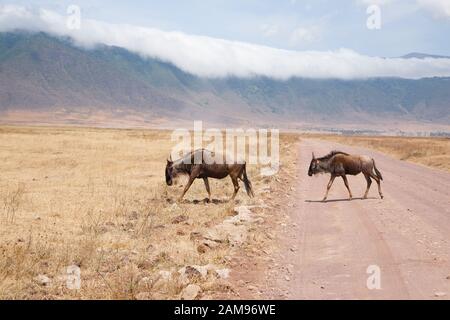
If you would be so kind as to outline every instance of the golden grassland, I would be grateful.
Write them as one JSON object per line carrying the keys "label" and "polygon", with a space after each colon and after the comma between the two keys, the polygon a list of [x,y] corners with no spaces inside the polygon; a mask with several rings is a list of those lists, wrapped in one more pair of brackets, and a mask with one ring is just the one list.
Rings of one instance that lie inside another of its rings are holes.
{"label": "golden grassland", "polygon": [[327,135],[311,135],[317,138],[334,141],[345,144],[371,148],[393,156],[398,159],[409,161],[450,172],[450,138],[416,137],[390,137],[368,136],[349,136]]}
{"label": "golden grassland", "polygon": [[[213,264],[227,269],[236,250],[227,242],[212,248],[200,247],[193,237],[220,223],[234,214],[235,205],[254,205],[262,202],[267,187],[277,179],[260,176],[257,165],[246,167],[257,196],[249,200],[242,186],[235,203],[226,202],[233,190],[230,179],[210,181],[214,203],[208,203],[201,201],[207,196],[202,181],[197,180],[187,194],[185,202],[176,204],[175,200],[181,193],[183,181],[172,187],[166,186],[164,176],[166,160],[172,145],[169,131],[28,127],[0,127],[0,299],[164,299],[179,298],[185,284],[166,275],[185,266]],[[229,290],[228,283],[212,276],[191,280],[200,285],[202,290],[201,298],[205,298],[217,292]],[[77,265],[81,271],[81,290],[70,290],[66,284],[67,266]],[[289,162],[286,157],[293,157],[293,153],[287,152],[299,139],[294,135],[281,135],[281,147],[282,161]],[[281,175],[288,170],[282,167]]]}

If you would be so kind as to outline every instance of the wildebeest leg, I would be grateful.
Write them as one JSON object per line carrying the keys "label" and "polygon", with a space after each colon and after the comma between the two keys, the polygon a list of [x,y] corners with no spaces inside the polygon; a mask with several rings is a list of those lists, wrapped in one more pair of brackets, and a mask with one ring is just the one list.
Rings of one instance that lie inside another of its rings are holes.
{"label": "wildebeest leg", "polygon": [[201,166],[194,166],[190,174],[189,179],[187,183],[179,200],[180,201],[182,200],[184,196],[191,186],[194,180],[199,176],[201,168],[199,167]]}
{"label": "wildebeest leg", "polygon": [[208,200],[210,203],[211,199],[211,194],[210,189],[209,182],[207,177],[203,178],[206,190],[207,190],[208,196]]}
{"label": "wildebeest leg", "polygon": [[365,177],[367,182],[367,188],[363,198],[366,199],[367,199],[368,193],[372,182],[370,176],[371,175],[364,174]]}
{"label": "wildebeest leg", "polygon": [[332,174],[330,178],[330,180],[327,186],[327,190],[325,195],[322,201],[326,201],[326,200],[328,196],[329,191],[334,181],[335,177],[336,176]]}
{"label": "wildebeest leg", "polygon": [[232,181],[234,188],[234,192],[232,197],[231,200],[234,200],[240,187],[239,186],[239,185],[237,177],[231,176]]}
{"label": "wildebeest leg", "polygon": [[178,200],[181,201],[186,193],[188,191],[192,184],[195,179],[195,176],[190,175],[189,179],[184,189],[182,194]]}
{"label": "wildebeest leg", "polygon": [[378,186],[379,196],[380,194],[381,199],[383,199],[384,198],[381,190],[381,182],[379,178],[375,175],[372,173],[371,172],[370,177],[371,177],[377,182]]}
{"label": "wildebeest leg", "polygon": [[349,198],[352,199],[352,195],[351,191],[349,187],[348,181],[346,175],[343,175],[342,177],[344,181],[344,183],[349,193]]}

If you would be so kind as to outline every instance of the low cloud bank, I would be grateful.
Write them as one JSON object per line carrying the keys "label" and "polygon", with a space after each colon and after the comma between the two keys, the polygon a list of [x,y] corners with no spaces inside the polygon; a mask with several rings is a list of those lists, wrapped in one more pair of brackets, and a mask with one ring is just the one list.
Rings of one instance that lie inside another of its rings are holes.
{"label": "low cloud bank", "polygon": [[201,36],[191,35],[180,32],[167,32],[152,28],[146,28],[129,25],[107,23],[94,20],[81,19],[81,29],[71,30],[67,25],[67,17],[46,9],[35,10],[15,5],[0,5],[0,33],[14,30],[41,31],[58,36],[70,36],[76,44],[85,47],[92,47],[98,44],[113,45],[127,49],[144,57],[156,58],[172,63],[186,72],[203,77],[219,77],[234,76],[238,77],[265,76],[278,79],[287,79],[291,77],[353,79],[380,77],[397,77],[415,79],[426,77],[450,77],[450,59],[409,59],[369,57],[348,49],[324,52],[314,51],[294,51],[278,49],[265,46]]}

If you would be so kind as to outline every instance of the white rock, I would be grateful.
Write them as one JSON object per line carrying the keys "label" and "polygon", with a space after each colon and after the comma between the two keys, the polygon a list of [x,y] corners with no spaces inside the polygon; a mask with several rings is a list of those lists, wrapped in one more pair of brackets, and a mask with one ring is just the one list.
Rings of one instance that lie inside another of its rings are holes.
{"label": "white rock", "polygon": [[230,221],[227,220],[222,223],[216,226],[209,230],[205,234],[205,239],[206,239],[218,242],[224,242],[229,241],[233,245],[241,245],[246,241],[247,237],[247,228],[242,225],[236,225]]}
{"label": "white rock", "polygon": [[36,281],[41,285],[43,286],[47,286],[50,285],[51,281],[51,280],[48,276],[41,274],[37,276],[33,279]]}
{"label": "white rock", "polygon": [[201,292],[201,288],[197,285],[193,284],[190,284],[182,290],[181,295],[181,299],[184,300],[193,300],[199,296],[197,295]]}
{"label": "white rock", "polygon": [[139,282],[139,284],[144,285],[148,285],[152,283],[152,279],[149,277],[143,277]]}
{"label": "white rock", "polygon": [[245,206],[241,206],[239,207],[235,207],[234,209],[237,214],[238,215],[229,219],[232,220],[237,220],[243,222],[248,222],[252,220],[251,216],[251,212],[249,207]]}
{"label": "white rock", "polygon": [[225,279],[229,278],[230,270],[225,268],[226,269],[219,269],[215,270],[215,271],[219,278],[224,279]]}
{"label": "white rock", "polygon": [[203,266],[194,265],[190,266],[182,267],[178,272],[181,276],[186,275],[187,275],[187,273],[186,271],[190,268],[191,268],[197,272],[202,278],[206,278],[209,269],[209,265]]}
{"label": "white rock", "polygon": [[166,280],[171,280],[172,278],[172,273],[170,271],[162,270],[158,272],[160,273],[159,274],[161,278],[161,279]]}

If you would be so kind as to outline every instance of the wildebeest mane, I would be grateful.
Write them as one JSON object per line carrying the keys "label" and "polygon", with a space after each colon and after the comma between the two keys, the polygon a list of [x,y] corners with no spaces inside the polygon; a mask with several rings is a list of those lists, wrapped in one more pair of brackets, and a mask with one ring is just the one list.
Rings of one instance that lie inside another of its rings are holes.
{"label": "wildebeest mane", "polygon": [[332,151],[328,154],[320,158],[317,159],[320,160],[328,160],[334,156],[338,154],[348,155],[350,154],[341,151],[335,150],[333,151]]}

